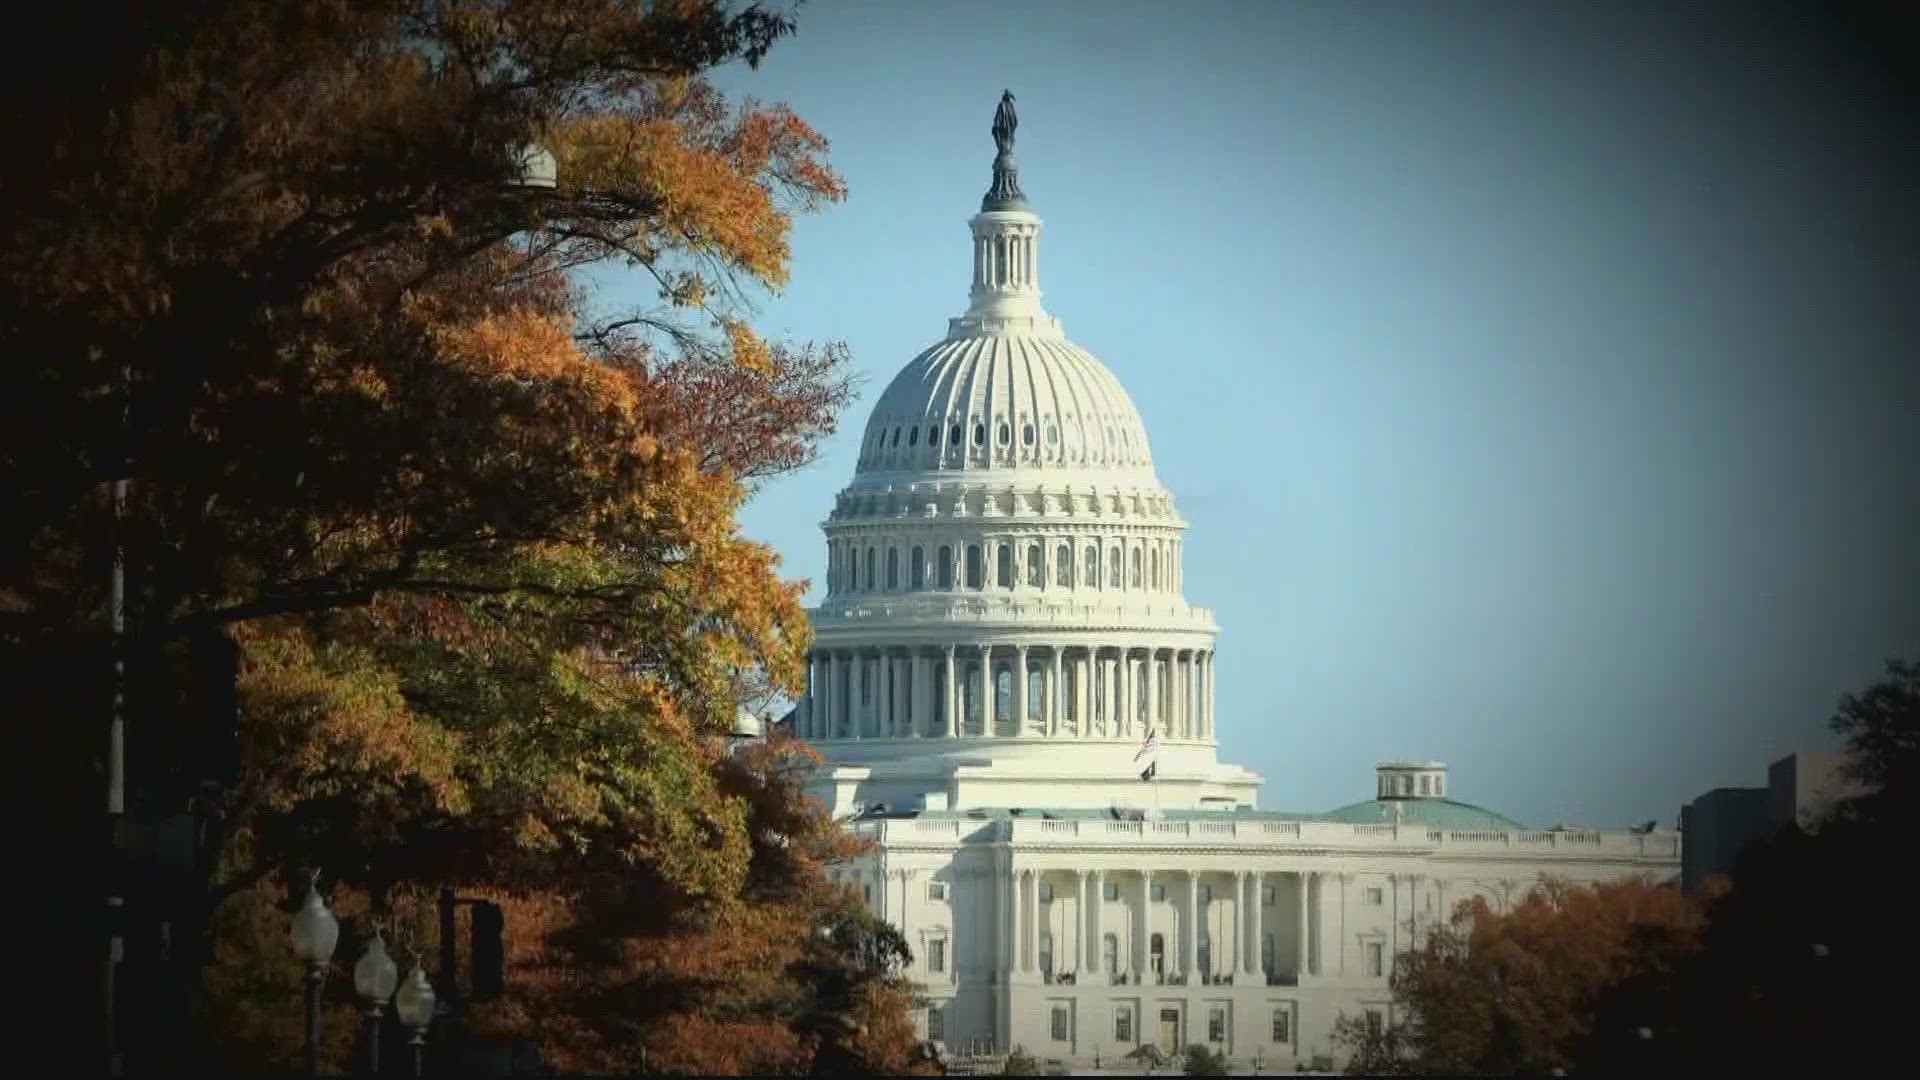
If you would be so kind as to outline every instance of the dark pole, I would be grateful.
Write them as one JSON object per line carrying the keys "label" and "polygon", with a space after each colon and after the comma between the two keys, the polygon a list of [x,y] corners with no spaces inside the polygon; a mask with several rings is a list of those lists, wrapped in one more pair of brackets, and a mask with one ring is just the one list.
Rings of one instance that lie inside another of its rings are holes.
{"label": "dark pole", "polygon": [[376,1076],[380,1075],[381,1065],[380,1044],[382,1020],[382,1006],[376,1002],[369,1011],[368,1034],[370,1075]]}
{"label": "dark pole", "polygon": [[119,882],[118,824],[125,811],[125,768],[124,745],[125,707],[125,550],[119,522],[125,508],[128,481],[121,479],[113,483],[114,550],[110,584],[110,611],[113,691],[106,760],[106,866],[109,877],[105,904],[108,927],[102,986],[104,1061],[106,1075],[116,1077],[122,1073],[118,1042],[117,1005],[118,970],[124,954],[123,924],[126,904]]}
{"label": "dark pole", "polygon": [[423,1062],[425,1039],[425,1027],[416,1029],[412,1039],[413,1057],[413,1076],[417,1079],[423,1077]]}
{"label": "dark pole", "polygon": [[321,991],[324,980],[324,965],[310,964],[306,979],[306,1030],[305,1034],[306,1074],[309,1078],[320,1076],[319,1053],[319,1033],[321,1009]]}

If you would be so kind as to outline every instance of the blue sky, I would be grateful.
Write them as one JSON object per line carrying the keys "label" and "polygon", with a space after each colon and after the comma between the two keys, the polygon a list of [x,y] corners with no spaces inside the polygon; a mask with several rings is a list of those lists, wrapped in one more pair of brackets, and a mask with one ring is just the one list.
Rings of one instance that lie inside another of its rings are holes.
{"label": "blue sky", "polygon": [[1880,68],[1802,15],[1717,12],[1699,4],[815,3],[759,69],[721,72],[728,92],[789,103],[828,137],[851,198],[796,224],[792,286],[761,306],[762,330],[802,340],[846,340],[869,381],[816,467],[774,483],[745,512],[745,528],[783,552],[787,573],[821,580],[821,517],[850,475],[867,411],[891,377],[965,306],[967,226],[990,176],[990,116],[1003,87],[1019,98],[1021,183],[1046,223],[1040,258],[1046,306],[1127,385],[1147,424],[1158,473],[1189,520],[1186,591],[1220,621],[1218,706],[1222,756],[1265,775],[1262,807],[1317,811],[1369,796],[1376,759],[1427,756],[1451,763],[1455,793],[1533,824],[1671,821],[1684,801],[1713,786],[1763,784],[1766,763],[1794,749],[1835,747],[1823,724],[1840,694],[1875,679],[1886,656],[1920,652],[1920,386],[1915,155]]}

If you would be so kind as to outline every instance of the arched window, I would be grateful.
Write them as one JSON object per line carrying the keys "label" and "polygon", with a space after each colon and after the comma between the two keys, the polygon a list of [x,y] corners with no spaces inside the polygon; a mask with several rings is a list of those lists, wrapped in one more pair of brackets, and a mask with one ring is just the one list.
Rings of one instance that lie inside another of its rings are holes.
{"label": "arched window", "polygon": [[956,448],[960,446],[962,438],[962,430],[960,424],[954,423],[951,428],[949,442],[950,446]]}
{"label": "arched window", "polygon": [[1038,951],[1038,964],[1043,976],[1050,976],[1053,972],[1053,939],[1050,931],[1044,929],[1039,932],[1037,945]]}
{"label": "arched window", "polygon": [[1209,931],[1203,928],[1199,931],[1196,951],[1199,971],[1203,976],[1211,974],[1213,970],[1211,948],[1211,936]]}
{"label": "arched window", "polygon": [[1430,794],[1430,777],[1426,775],[1422,775],[1419,779],[1419,794],[1424,795]]}
{"label": "arched window", "polygon": [[1160,563],[1160,549],[1156,546],[1151,553],[1151,587],[1155,590],[1159,590],[1161,586]]}
{"label": "arched window", "polygon": [[899,549],[890,547],[887,554],[886,588],[890,591],[897,590],[899,586]]}
{"label": "arched window", "polygon": [[1164,935],[1156,932],[1151,935],[1149,951],[1150,955],[1150,969],[1157,977],[1165,974],[1165,942]]}
{"label": "arched window", "polygon": [[1103,936],[1102,949],[1102,964],[1105,971],[1111,976],[1118,974],[1119,968],[1118,937],[1112,933],[1108,933]]}
{"label": "arched window", "polygon": [[1073,583],[1072,550],[1070,546],[1063,544],[1057,550],[1055,572],[1055,581],[1057,585],[1070,588]]}
{"label": "arched window", "polygon": [[1025,424],[1023,427],[1023,433],[1022,440],[1024,445],[1031,448],[1035,442],[1035,432],[1032,424]]}
{"label": "arched window", "polygon": [[1028,587],[1044,587],[1045,579],[1045,562],[1043,550],[1040,544],[1034,543],[1028,546],[1027,567]]}
{"label": "arched window", "polygon": [[897,426],[893,429],[890,447],[896,448],[898,447],[901,434],[901,429]]}
{"label": "arched window", "polygon": [[1030,670],[1027,675],[1028,687],[1028,719],[1037,721],[1044,715],[1045,695],[1045,679],[1042,670]]}
{"label": "arched window", "polygon": [[983,576],[983,559],[980,544],[969,544],[966,551],[966,586],[971,589],[980,589],[984,587]]}
{"label": "arched window", "polygon": [[911,587],[915,592],[924,589],[926,584],[926,570],[924,548],[917,546],[912,549],[911,556]]}
{"label": "arched window", "polygon": [[909,447],[917,446],[918,440],[918,429],[917,425],[908,431],[908,441]]}
{"label": "arched window", "polygon": [[1003,665],[998,670],[996,678],[995,709],[994,717],[996,722],[1011,719],[1013,714],[1013,675],[1010,669]]}
{"label": "arched window", "polygon": [[1264,932],[1261,943],[1261,963],[1262,971],[1268,973],[1275,973],[1275,935],[1271,932]]}
{"label": "arched window", "polygon": [[999,424],[997,436],[999,445],[1003,447],[1009,445],[1011,439],[1010,428],[1008,424],[1004,421]]}
{"label": "arched window", "polygon": [[997,584],[1003,588],[1012,588],[1014,584],[1013,559],[1013,549],[1011,544],[1001,543],[997,546]]}
{"label": "arched window", "polygon": [[973,442],[975,446],[984,446],[986,435],[985,424],[977,421],[974,430]]}
{"label": "arched window", "polygon": [[1131,551],[1131,586],[1136,589],[1142,587],[1142,553],[1139,547],[1133,547]]}
{"label": "arched window", "polygon": [[953,585],[953,578],[954,570],[952,549],[950,545],[942,545],[939,550],[939,554],[937,571],[939,589],[951,589]]}
{"label": "arched window", "polygon": [[1117,545],[1109,550],[1109,578],[1108,587],[1112,589],[1118,589],[1122,587],[1123,577],[1121,549]]}
{"label": "arched window", "polygon": [[876,589],[876,550],[870,546],[866,551],[866,564],[865,573],[866,589],[870,591]]}
{"label": "arched window", "polygon": [[1084,548],[1082,583],[1086,588],[1096,588],[1099,582],[1098,567],[1098,546],[1090,544]]}

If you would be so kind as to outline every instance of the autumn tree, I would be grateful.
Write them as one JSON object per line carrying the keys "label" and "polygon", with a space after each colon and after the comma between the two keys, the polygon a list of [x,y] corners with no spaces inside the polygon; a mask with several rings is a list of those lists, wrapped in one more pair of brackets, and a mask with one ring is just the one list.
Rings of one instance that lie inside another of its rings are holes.
{"label": "autumn tree", "polygon": [[1702,918],[1696,904],[1675,889],[1639,879],[1585,886],[1548,878],[1508,912],[1493,912],[1480,897],[1460,903],[1446,922],[1423,929],[1415,947],[1398,957],[1390,981],[1397,1014],[1392,1025],[1374,1025],[1361,1016],[1341,1019],[1335,1041],[1348,1052],[1351,1071],[1370,1073],[1536,1075],[1567,1066],[1594,1035],[1599,1001],[1611,987],[1648,974],[1668,972],[1697,947]]}
{"label": "autumn tree", "polygon": [[1898,997],[1856,992],[1920,962],[1909,936],[1886,930],[1903,922],[1906,910],[1901,890],[1873,886],[1860,875],[1910,844],[1920,783],[1920,663],[1890,660],[1884,678],[1839,700],[1829,727],[1847,740],[1847,770],[1862,788],[1813,822],[1788,824],[1741,854],[1726,889],[1708,898],[1702,948],[1667,976],[1624,982],[1600,1003],[1611,1029],[1647,1027],[1653,1037],[1644,1049],[1596,1039],[1580,1056],[1580,1066],[1601,1072],[1644,1064],[1630,1060],[1635,1052],[1668,1071],[1878,1072],[1889,1062],[1904,1008]]}
{"label": "autumn tree", "polygon": [[[784,107],[726,103],[702,75],[719,64],[756,60],[793,26],[785,14],[705,0],[219,1],[178,5],[69,3],[51,11],[79,47],[37,87],[43,107],[9,138],[19,168],[1,180],[0,329],[9,347],[0,415],[0,638],[37,686],[19,699],[71,792],[98,792],[113,669],[101,661],[111,567],[124,566],[127,657],[158,673],[216,632],[240,643],[241,760],[232,784],[200,786],[195,735],[157,689],[127,698],[131,806],[149,816],[192,810],[209,836],[199,917],[258,890],[291,861],[317,862],[376,909],[399,882],[519,889],[618,940],[684,941],[727,932],[744,942],[831,910],[813,856],[767,853],[810,825],[783,818],[729,769],[718,743],[744,697],[795,689],[808,639],[799,583],[781,579],[773,552],[739,535],[735,513],[756,484],[806,462],[851,394],[842,349],[765,341],[750,330],[751,295],[786,282],[790,216],[842,197],[821,137]],[[598,303],[584,274],[619,267],[649,282],[650,301],[618,309]],[[606,1032],[608,1060],[628,1061],[640,1033]],[[750,897],[770,881],[795,890],[784,903]],[[71,901],[82,909],[98,879],[78,875]]]}

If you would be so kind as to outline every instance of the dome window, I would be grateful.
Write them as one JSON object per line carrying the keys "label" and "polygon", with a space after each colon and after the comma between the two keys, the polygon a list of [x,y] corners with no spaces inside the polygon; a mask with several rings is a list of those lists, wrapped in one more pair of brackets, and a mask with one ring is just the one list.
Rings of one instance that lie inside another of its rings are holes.
{"label": "dome window", "polygon": [[939,429],[937,425],[930,425],[927,438],[930,447],[934,447],[938,445],[939,439]]}
{"label": "dome window", "polygon": [[918,430],[917,426],[909,430],[908,435],[908,443],[909,447],[917,446],[918,438]]}
{"label": "dome window", "polygon": [[1023,426],[1023,444],[1029,447],[1033,446],[1035,442],[1035,432],[1031,423]]}
{"label": "dome window", "polygon": [[979,446],[985,446],[986,430],[984,424],[977,422],[974,429],[973,437],[974,445]]}
{"label": "dome window", "polygon": [[1003,422],[998,425],[998,444],[1003,447],[1009,445],[1011,438],[1011,434],[1009,425]]}
{"label": "dome window", "polygon": [[893,430],[891,441],[891,447],[898,448],[900,437],[901,432],[900,428],[896,426]]}
{"label": "dome window", "polygon": [[1054,425],[1049,424],[1047,430],[1047,441],[1049,446],[1057,446],[1058,442],[1058,430]]}

